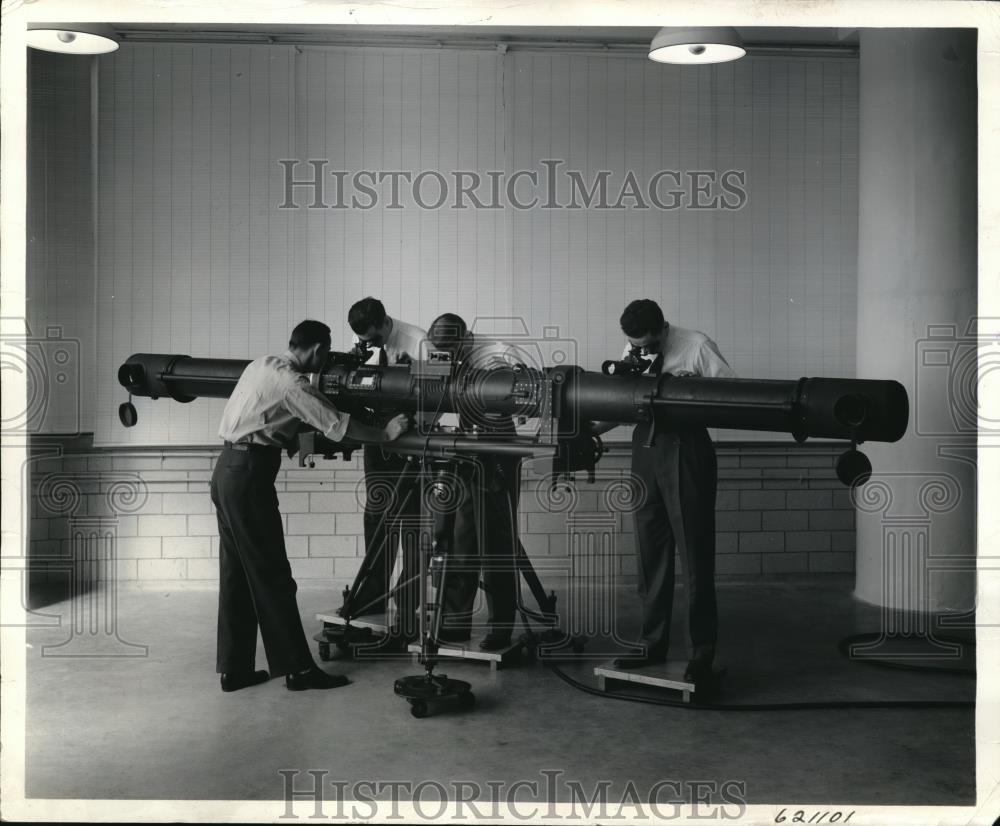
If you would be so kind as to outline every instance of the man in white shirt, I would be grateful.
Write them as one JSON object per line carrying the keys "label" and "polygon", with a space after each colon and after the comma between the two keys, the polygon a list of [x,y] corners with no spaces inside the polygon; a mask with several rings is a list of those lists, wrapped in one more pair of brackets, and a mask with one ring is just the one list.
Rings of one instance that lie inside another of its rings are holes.
{"label": "man in white shirt", "polygon": [[[691,657],[685,677],[695,682],[710,676],[717,636],[717,613],[715,587],[715,504],[717,483],[717,465],[714,447],[704,427],[680,428],[649,422],[636,425],[632,438],[632,470],[642,500],[634,518],[639,561],[639,592],[643,602],[641,640],[645,650],[640,657],[616,659],[618,667],[635,668],[667,661],[674,590],[674,556],[676,547],[684,554],[684,571],[687,581]],[[666,323],[660,307],[648,298],[629,303],[619,321],[628,342],[622,357],[633,361],[642,374],[655,378],[662,374],[735,378],[736,374],[722,356],[716,344],[705,334]],[[595,423],[595,432],[602,433],[614,428],[616,423]],[[645,446],[651,428],[655,427],[653,446]]]}
{"label": "man in white shirt", "polygon": [[323,368],[332,344],[328,326],[308,319],[293,329],[287,352],[280,356],[264,356],[247,365],[225,406],[218,434],[225,442],[212,474],[211,495],[216,508],[220,538],[219,559],[220,569],[217,647],[217,666],[223,691],[232,691],[265,682],[270,674],[254,669],[258,625],[272,676],[285,675],[288,690],[336,688],[349,682],[343,675],[330,675],[315,665],[304,633],[296,598],[297,588],[287,557],[274,482],[280,465],[282,448],[291,445],[303,422],[337,442],[345,437],[366,442],[391,442],[407,429],[407,418],[398,415],[383,428],[369,427],[340,412],[310,383],[307,374]]}
{"label": "man in white shirt", "polygon": [[[413,492],[405,502],[393,502],[387,491],[392,490],[403,472],[407,461],[405,456],[384,451],[377,445],[366,445],[363,452],[366,490],[366,503],[363,521],[366,545],[364,569],[369,571],[354,596],[349,610],[352,616],[380,613],[386,611],[391,577],[398,549],[402,545],[402,565],[398,582],[393,594],[398,614],[396,633],[404,639],[415,637],[419,602],[419,529],[420,507],[419,496]],[[372,351],[367,363],[388,366],[411,363],[421,358],[421,346],[428,336],[421,328],[388,316],[382,302],[372,297],[366,297],[351,306],[347,320],[355,335],[356,347],[363,351]],[[377,528],[389,515],[394,510],[392,530],[382,535],[387,539],[376,548],[374,544]]]}
{"label": "man in white shirt", "polygon": [[[442,604],[443,610],[439,641],[447,644],[470,640],[472,614],[481,571],[488,609],[488,632],[479,645],[483,650],[499,650],[510,644],[515,619],[516,581],[515,544],[517,540],[517,508],[520,491],[520,458],[502,456],[483,456],[474,461],[457,462],[457,469],[462,495],[455,511],[452,553],[448,557]],[[512,366],[508,347],[497,341],[477,339],[460,316],[449,313],[439,316],[431,325],[429,337],[435,348],[451,352],[459,364],[456,380],[474,382],[475,374]],[[458,412],[461,429],[509,436],[517,433],[512,418],[505,414],[495,414],[479,409],[469,399]]]}

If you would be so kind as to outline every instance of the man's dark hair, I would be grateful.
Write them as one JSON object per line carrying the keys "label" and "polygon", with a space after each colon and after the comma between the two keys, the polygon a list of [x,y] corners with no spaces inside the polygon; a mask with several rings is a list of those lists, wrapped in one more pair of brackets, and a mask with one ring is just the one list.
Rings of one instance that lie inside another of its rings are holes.
{"label": "man's dark hair", "polygon": [[331,331],[329,327],[321,322],[314,320],[308,319],[299,323],[292,331],[289,342],[289,348],[303,350],[308,349],[317,344],[325,344],[329,346],[331,342]]}
{"label": "man's dark hair", "polygon": [[387,315],[385,308],[381,301],[373,297],[369,296],[353,304],[349,311],[348,318],[349,327],[359,336],[364,335],[369,329],[381,327],[385,322]]}
{"label": "man's dark hair", "polygon": [[649,299],[638,299],[628,304],[620,318],[620,325],[623,332],[628,338],[641,338],[652,333],[659,333],[663,328],[665,320],[661,309],[657,303]]}
{"label": "man's dark hair", "polygon": [[453,349],[463,340],[467,332],[466,322],[458,315],[451,313],[446,313],[437,317],[433,322],[428,332],[428,337],[435,347],[445,349]]}

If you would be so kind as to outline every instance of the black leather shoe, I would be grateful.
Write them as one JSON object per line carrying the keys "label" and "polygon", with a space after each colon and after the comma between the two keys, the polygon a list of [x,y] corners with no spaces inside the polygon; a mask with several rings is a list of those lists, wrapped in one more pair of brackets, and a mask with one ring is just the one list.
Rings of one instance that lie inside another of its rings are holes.
{"label": "black leather shoe", "polygon": [[330,674],[315,666],[307,671],[300,673],[285,675],[286,689],[293,691],[300,691],[310,689],[330,689],[344,686],[350,682],[345,676]]}
{"label": "black leather shoe", "polygon": [[231,692],[263,683],[269,679],[269,675],[267,671],[261,670],[238,673],[222,673],[220,679],[221,687],[224,692]]}
{"label": "black leather shoe", "polygon": [[698,682],[702,682],[714,676],[713,668],[711,659],[697,658],[689,661],[684,674],[685,681],[697,684]]}
{"label": "black leather shoe", "polygon": [[511,643],[511,632],[507,631],[490,631],[480,642],[478,647],[482,650],[487,651],[494,651],[503,649],[509,647]]}
{"label": "black leather shoe", "polygon": [[622,657],[613,659],[613,666],[619,668],[629,670],[642,668],[655,665],[661,665],[665,663],[667,659],[666,654],[648,654],[631,657]]}

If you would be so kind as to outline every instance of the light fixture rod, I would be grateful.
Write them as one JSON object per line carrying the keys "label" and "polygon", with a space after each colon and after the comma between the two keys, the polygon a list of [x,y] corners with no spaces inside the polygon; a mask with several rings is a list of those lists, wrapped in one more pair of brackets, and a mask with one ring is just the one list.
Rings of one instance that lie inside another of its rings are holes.
{"label": "light fixture rod", "polygon": [[[162,43],[219,45],[232,44],[261,45],[280,45],[337,48],[393,48],[439,50],[473,50],[494,51],[502,44],[509,50],[526,51],[543,51],[562,50],[574,52],[645,58],[649,48],[648,42],[607,42],[517,39],[501,39],[438,40],[392,37],[340,38],[320,37],[310,38],[293,35],[270,35],[262,33],[227,31],[173,33],[123,29],[119,31],[124,43]],[[756,43],[745,45],[749,56],[779,55],[783,54],[822,55],[830,57],[858,57],[858,45]]]}

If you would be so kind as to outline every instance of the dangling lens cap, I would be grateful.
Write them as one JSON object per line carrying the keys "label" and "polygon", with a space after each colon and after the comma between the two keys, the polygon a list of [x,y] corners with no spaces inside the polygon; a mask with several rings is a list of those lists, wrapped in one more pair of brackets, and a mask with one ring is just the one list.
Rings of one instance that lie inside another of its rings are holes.
{"label": "dangling lens cap", "polygon": [[137,422],[137,410],[131,402],[125,402],[120,405],[118,411],[119,418],[123,426],[127,428],[132,428]]}

